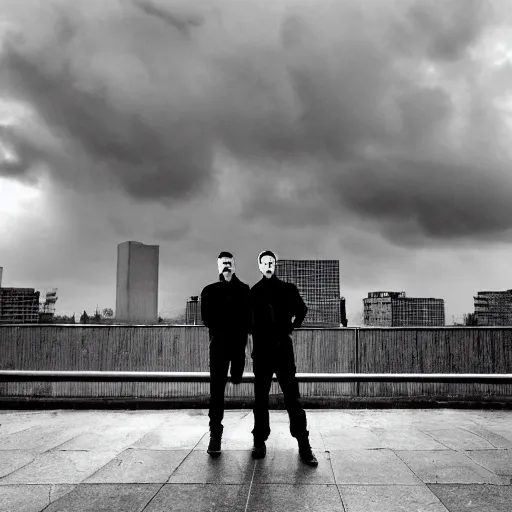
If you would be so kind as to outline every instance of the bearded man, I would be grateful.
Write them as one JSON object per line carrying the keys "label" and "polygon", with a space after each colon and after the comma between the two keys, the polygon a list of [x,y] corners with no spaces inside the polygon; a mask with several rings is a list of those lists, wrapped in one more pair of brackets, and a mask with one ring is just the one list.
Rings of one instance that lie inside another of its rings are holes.
{"label": "bearded man", "polygon": [[248,285],[239,280],[235,273],[235,257],[229,252],[224,251],[219,254],[217,261],[219,280],[207,286],[201,292],[201,309],[202,319],[209,332],[210,395],[209,416],[210,440],[207,451],[213,458],[221,455],[221,440],[223,432],[222,422],[224,415],[224,396],[229,367],[232,384],[237,384],[241,382],[245,363],[245,352],[250,326],[251,313],[250,306],[250,289]]}
{"label": "bearded man", "polygon": [[289,417],[291,435],[297,439],[300,457],[302,461],[311,466],[317,466],[318,462],[310,447],[306,415],[302,407],[297,379],[292,339],[290,335],[294,329],[300,327],[307,313],[308,309],[294,284],[281,281],[275,274],[277,256],[271,251],[267,250],[260,253],[258,257],[258,266],[263,278],[251,288],[253,350],[252,354],[255,379],[254,424],[253,434],[254,442],[252,457],[258,459],[266,456],[266,442],[270,433],[269,414],[269,393],[274,372],[284,395],[284,401]]}

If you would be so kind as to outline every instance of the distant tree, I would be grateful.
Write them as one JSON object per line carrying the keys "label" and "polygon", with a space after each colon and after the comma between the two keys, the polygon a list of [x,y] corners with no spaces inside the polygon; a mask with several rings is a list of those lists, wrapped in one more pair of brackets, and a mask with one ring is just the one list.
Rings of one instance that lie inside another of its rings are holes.
{"label": "distant tree", "polygon": [[171,318],[165,320],[171,325],[181,325],[186,323],[186,314],[187,313],[183,312],[178,314]]}
{"label": "distant tree", "polygon": [[108,318],[113,318],[114,314],[114,312],[112,308],[104,308],[102,312],[103,316],[103,317]]}
{"label": "distant tree", "polygon": [[478,325],[478,319],[475,313],[468,313],[463,315],[464,323],[465,326],[474,326]]}
{"label": "distant tree", "polygon": [[102,318],[101,314],[97,308],[95,312],[95,313],[92,318],[94,323],[101,323]]}
{"label": "distant tree", "polygon": [[54,316],[52,322],[56,324],[74,324],[76,323],[75,319],[75,315],[73,313],[73,316],[59,315]]}
{"label": "distant tree", "polygon": [[85,310],[84,310],[80,318],[80,324],[88,324],[89,322],[89,316],[86,312]]}

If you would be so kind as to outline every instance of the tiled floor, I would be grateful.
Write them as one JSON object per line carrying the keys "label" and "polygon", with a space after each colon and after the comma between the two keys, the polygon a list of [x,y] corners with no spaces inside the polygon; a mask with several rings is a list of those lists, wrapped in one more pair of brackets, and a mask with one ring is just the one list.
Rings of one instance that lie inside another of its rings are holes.
{"label": "tiled floor", "polygon": [[255,461],[251,458],[252,412],[226,410],[222,455],[217,460],[207,456],[208,419],[206,410],[132,411],[0,411],[0,512],[77,512],[252,511],[289,512],[318,511],[381,512],[420,511],[424,512],[465,511],[510,512],[512,500],[512,411],[431,409],[430,410],[307,410],[311,443],[319,461],[318,468],[310,468],[300,461],[295,440],[289,435],[286,411],[271,411],[271,433],[266,459]]}

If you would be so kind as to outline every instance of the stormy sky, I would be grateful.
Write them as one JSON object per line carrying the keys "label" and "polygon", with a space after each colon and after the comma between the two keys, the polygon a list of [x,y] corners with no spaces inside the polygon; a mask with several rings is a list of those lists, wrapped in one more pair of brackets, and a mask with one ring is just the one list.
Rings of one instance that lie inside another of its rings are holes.
{"label": "stormy sky", "polygon": [[340,260],[341,294],[347,298],[349,325],[360,324],[363,297],[371,290],[405,290],[408,295],[445,298],[447,323],[473,310],[473,296],[479,290],[512,289],[512,6],[508,0],[331,0],[0,0],[0,266],[4,267],[3,286],[58,287],[58,314],[115,307],[116,244],[128,240],[160,245],[159,309],[165,317],[183,310],[186,298],[216,279],[216,257],[221,250],[235,252],[239,277],[251,285],[259,279],[256,256],[267,247],[283,258]]}

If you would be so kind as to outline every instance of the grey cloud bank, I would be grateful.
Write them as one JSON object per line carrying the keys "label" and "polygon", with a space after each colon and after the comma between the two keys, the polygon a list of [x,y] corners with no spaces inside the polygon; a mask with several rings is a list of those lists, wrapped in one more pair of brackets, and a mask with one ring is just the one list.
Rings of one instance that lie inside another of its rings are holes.
{"label": "grey cloud bank", "polygon": [[[0,142],[17,157],[0,160],[0,177],[32,181],[46,175],[68,199],[58,202],[60,214],[82,235],[71,236],[69,227],[58,228],[78,248],[81,243],[110,243],[139,238],[146,243],[172,244],[169,254],[173,265],[207,265],[207,251],[217,252],[229,246],[252,262],[260,247],[278,244],[287,257],[338,257],[352,269],[348,280],[365,287],[357,277],[357,262],[369,256],[355,253],[355,247],[404,262],[419,248],[450,248],[509,241],[512,227],[510,124],[511,64],[495,48],[511,39],[512,19],[508,1],[450,0],[348,1],[166,1],[162,0],[106,1],[2,1],[0,9],[0,101],[24,106],[29,113],[24,121],[1,123]],[[181,275],[170,272],[169,278],[187,295]],[[205,270],[198,274],[196,288],[210,274]],[[73,210],[74,193],[81,195],[81,206]]]}
{"label": "grey cloud bank", "polygon": [[[215,169],[215,148],[222,144],[240,163],[240,172],[249,174],[252,161],[279,182],[279,164],[286,162],[298,176],[315,160],[315,187],[327,192],[318,198],[317,209],[340,209],[386,221],[415,218],[416,228],[426,236],[436,238],[478,236],[487,231],[499,235],[510,228],[510,211],[503,190],[511,185],[504,171],[510,156],[505,144],[510,132],[495,101],[497,94],[488,57],[477,58],[472,51],[493,25],[499,23],[496,4],[474,0],[376,2],[319,2],[316,10],[307,2],[278,2],[278,8],[264,10],[265,3],[235,2],[163,2],[140,0],[132,2],[66,2],[34,3],[32,15],[20,14],[14,3],[3,5],[12,27],[3,44],[3,94],[30,105],[52,133],[63,140],[62,151],[44,147],[27,131],[13,126],[7,134],[19,157],[19,163],[4,164],[2,174],[21,175],[38,161],[45,161],[61,179],[81,181],[73,174],[71,153],[79,155],[74,167],[97,173],[135,198],[172,204],[199,194],[211,185]],[[283,223],[298,206],[275,200],[264,190],[257,190],[248,208],[262,204],[262,215],[279,212]],[[241,14],[254,15],[253,28],[261,25],[260,38],[244,34]],[[486,211],[469,206],[477,191],[483,194]],[[314,223],[326,215],[311,214]],[[486,199],[496,194],[499,199],[490,203]]]}

